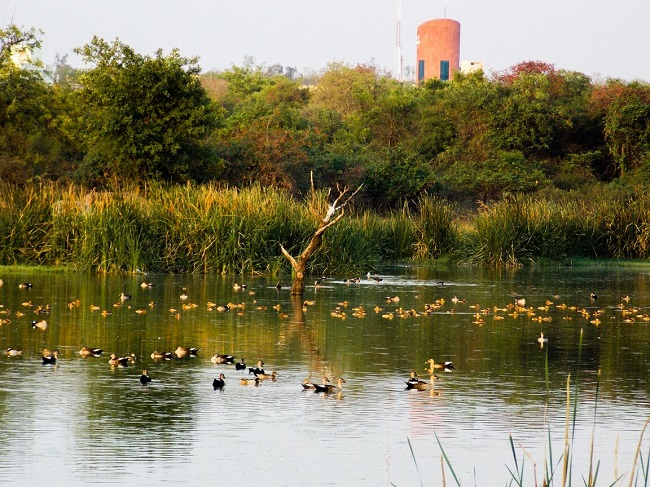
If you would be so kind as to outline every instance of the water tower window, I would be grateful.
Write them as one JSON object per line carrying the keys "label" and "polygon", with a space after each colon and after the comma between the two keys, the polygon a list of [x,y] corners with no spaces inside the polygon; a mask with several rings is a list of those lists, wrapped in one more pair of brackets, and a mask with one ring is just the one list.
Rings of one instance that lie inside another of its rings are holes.
{"label": "water tower window", "polygon": [[447,60],[441,60],[440,63],[440,80],[444,81],[449,80],[449,61]]}
{"label": "water tower window", "polygon": [[424,80],[425,72],[425,61],[423,60],[419,60],[418,63],[418,71],[417,76],[418,82]]}

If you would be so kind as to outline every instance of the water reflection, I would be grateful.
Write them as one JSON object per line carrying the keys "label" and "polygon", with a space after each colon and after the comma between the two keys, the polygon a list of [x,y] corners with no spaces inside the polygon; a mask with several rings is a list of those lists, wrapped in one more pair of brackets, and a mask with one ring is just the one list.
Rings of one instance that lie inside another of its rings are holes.
{"label": "water reflection", "polygon": [[[287,290],[277,291],[273,280],[249,279],[247,288],[233,289],[234,281],[220,276],[146,276],[152,286],[142,287],[145,276],[109,277],[60,272],[29,272],[4,269],[0,290],[1,318],[11,320],[0,327],[0,347],[23,350],[22,357],[0,357],[0,427],[7,433],[7,447],[0,460],[0,482],[20,480],[26,485],[55,478],[63,483],[76,483],[92,470],[100,482],[133,481],[149,486],[162,480],[206,482],[218,469],[220,481],[269,485],[411,485],[419,482],[409,440],[425,485],[437,484],[441,480],[439,439],[461,478],[509,479],[505,464],[512,463],[510,432],[521,455],[524,447],[541,469],[548,447],[549,423],[556,461],[563,447],[567,378],[573,395],[577,381],[579,396],[574,459],[578,475],[586,474],[588,446],[595,427],[595,457],[602,460],[600,478],[613,479],[615,466],[631,465],[640,430],[648,414],[649,272],[642,268],[528,269],[513,271],[398,267],[381,275],[381,282],[363,278],[357,284],[334,278],[308,288],[304,299],[291,299]],[[264,359],[266,371],[278,370],[277,381],[265,380],[257,387],[239,385],[249,371],[209,362],[215,352],[245,357],[248,366]],[[410,370],[428,380],[428,360],[455,362],[454,372],[439,371],[434,391],[404,391]],[[347,379],[340,393],[322,394],[301,390],[304,378],[320,383],[322,377]],[[198,358],[152,360],[152,351],[175,351],[179,347],[198,347]],[[50,305],[47,330],[32,329],[36,307]],[[107,355],[136,355],[138,361],[125,367],[110,367]],[[60,350],[56,366],[41,366],[41,349]],[[81,346],[103,348],[103,357],[80,357]],[[214,391],[212,380],[223,372],[226,386]],[[144,367],[153,380],[145,388],[138,381]],[[526,309],[514,310],[516,298],[526,298]],[[538,340],[542,331],[549,341],[541,349]],[[618,440],[618,462],[613,461],[614,446]],[[19,282],[32,282],[32,288],[18,288]],[[594,406],[598,389],[598,408],[594,425]],[[314,470],[324,471],[322,478],[314,478]],[[544,377],[548,363],[549,388]]]}

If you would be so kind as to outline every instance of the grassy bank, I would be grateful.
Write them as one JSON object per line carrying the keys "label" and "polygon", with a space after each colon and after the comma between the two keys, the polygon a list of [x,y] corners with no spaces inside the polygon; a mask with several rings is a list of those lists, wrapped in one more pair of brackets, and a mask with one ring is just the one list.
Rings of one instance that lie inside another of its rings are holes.
{"label": "grassy bank", "polygon": [[[327,194],[318,191],[299,202],[280,190],[256,186],[240,189],[205,186],[149,187],[100,192],[72,186],[62,187],[48,184],[20,187],[3,184],[0,188],[0,265],[68,266],[76,269],[100,272],[131,272],[137,269],[152,272],[182,273],[275,274],[288,272],[289,266],[279,250],[282,243],[293,255],[299,253],[315,229],[327,203]],[[366,211],[353,211],[325,234],[322,247],[311,263],[310,272],[345,273],[379,268],[383,264],[396,261],[446,259],[469,265],[516,266],[539,261],[565,261],[571,258],[647,259],[650,255],[650,197],[642,194],[617,198],[605,197],[583,201],[568,199],[551,201],[529,197],[515,197],[482,207],[474,214],[461,220],[453,204],[428,196],[387,215],[379,215]]]}

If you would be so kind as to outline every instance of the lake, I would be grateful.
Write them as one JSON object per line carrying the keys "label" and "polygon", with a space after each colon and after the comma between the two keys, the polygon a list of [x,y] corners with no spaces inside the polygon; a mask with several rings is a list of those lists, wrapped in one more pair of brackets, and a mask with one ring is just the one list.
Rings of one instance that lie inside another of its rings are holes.
{"label": "lake", "polygon": [[[0,485],[128,483],[145,486],[171,482],[279,486],[330,485],[379,486],[456,485],[454,474],[463,485],[505,485],[517,467],[524,470],[524,485],[533,485],[549,463],[556,469],[555,485],[559,486],[567,416],[567,382],[570,377],[571,483],[579,486],[588,474],[592,437],[594,461],[600,461],[598,484],[610,485],[618,476],[627,485],[644,423],[650,415],[650,266],[603,266],[496,270],[403,266],[349,282],[354,276],[330,276],[318,288],[309,280],[303,303],[291,300],[288,279],[278,291],[275,279],[245,278],[246,289],[233,288],[242,278],[184,275],[99,276],[80,273],[2,268],[0,347],[22,350],[21,357],[0,357],[0,425],[5,437],[0,463]],[[251,367],[263,359],[265,372],[277,371],[276,380],[262,380],[259,386],[240,384],[240,378],[253,378],[249,371],[210,362],[215,353],[234,355]],[[411,370],[426,382],[430,377],[425,361],[454,362],[454,371],[437,370],[433,390],[405,390]],[[343,376],[342,390],[327,395],[302,388],[303,378],[320,384],[325,375],[334,383]],[[155,361],[152,352],[174,352],[178,346],[199,348],[198,357]],[[112,368],[109,354],[136,354],[136,363]],[[56,365],[42,365],[43,348],[60,351]],[[102,348],[103,356],[84,358],[78,353],[82,346]],[[224,389],[213,390],[212,381],[221,373],[226,376]],[[152,381],[143,387],[138,380],[145,366]],[[46,330],[31,327],[33,321],[47,320]],[[645,460],[650,450],[645,437],[640,448]],[[577,389],[577,415],[572,416]],[[516,298],[526,301],[514,309]],[[542,331],[548,342],[538,343]]]}

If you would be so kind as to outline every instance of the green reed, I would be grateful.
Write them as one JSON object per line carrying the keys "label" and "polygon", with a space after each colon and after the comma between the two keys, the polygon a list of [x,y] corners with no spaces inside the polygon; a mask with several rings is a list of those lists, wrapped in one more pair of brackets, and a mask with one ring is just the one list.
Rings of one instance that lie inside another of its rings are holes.
{"label": "green reed", "polygon": [[418,247],[415,256],[421,259],[438,258],[449,254],[453,252],[457,244],[458,238],[458,226],[455,220],[455,210],[454,205],[433,196],[426,195],[420,198],[417,202],[418,216],[416,220],[418,235],[417,241]]}
{"label": "green reed", "polygon": [[481,208],[471,223],[469,230],[461,236],[462,262],[475,265],[514,267],[541,260],[562,261],[575,257],[598,258],[650,258],[650,196],[643,194],[630,196],[620,197],[610,195],[583,200],[572,198],[549,201],[526,196],[516,196]]}
{"label": "green reed", "polygon": [[[293,255],[298,255],[312,236],[330,201],[326,191],[313,191],[303,200],[296,200],[286,192],[257,185],[242,189],[220,187],[215,185],[166,187],[161,185],[95,191],[73,186],[62,187],[52,184],[36,184],[23,187],[0,184],[0,265],[61,265],[100,272],[131,272],[137,269],[159,272],[225,273],[230,274],[276,274],[291,271],[280,251],[281,244]],[[473,217],[460,219],[452,204],[430,196],[421,197],[412,207],[406,205],[386,215],[346,208],[346,216],[324,234],[321,247],[308,266],[313,274],[358,272],[378,268],[387,263],[412,260],[455,259],[464,264],[513,267],[539,261],[566,261],[572,258],[650,258],[650,196],[641,193],[621,195],[604,194],[586,199],[571,197],[536,199],[530,196],[518,196],[482,207]]]}
{"label": "green reed", "polygon": [[[0,208],[0,264],[65,265],[79,269],[108,273],[142,271],[245,274],[258,273],[276,274],[290,269],[280,250],[281,244],[295,256],[300,253],[317,227],[327,205],[327,193],[317,192],[306,201],[296,201],[285,192],[259,186],[242,189],[211,186],[185,186],[168,188],[157,185],[100,192],[72,186],[63,188],[50,184],[24,187],[0,186],[1,201]],[[391,259],[409,258],[415,226],[409,214],[381,217],[375,214],[350,212],[343,220],[326,232],[322,248],[314,257],[310,270],[315,273],[323,271],[336,272],[374,268]]]}

